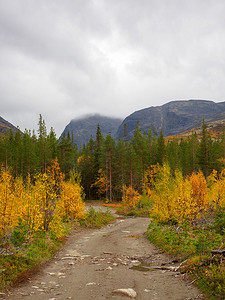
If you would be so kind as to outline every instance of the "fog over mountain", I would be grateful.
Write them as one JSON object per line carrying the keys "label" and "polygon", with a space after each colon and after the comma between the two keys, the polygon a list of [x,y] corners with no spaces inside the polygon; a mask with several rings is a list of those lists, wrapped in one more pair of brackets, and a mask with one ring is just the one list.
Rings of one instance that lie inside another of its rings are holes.
{"label": "fog over mountain", "polygon": [[78,145],[79,146],[85,144],[89,141],[91,136],[95,139],[98,123],[100,127],[102,133],[104,137],[110,132],[114,138],[116,134],[118,127],[121,123],[122,119],[117,118],[113,118],[102,116],[98,114],[94,114],[96,115],[88,115],[81,118],[71,120],[71,121],[65,128],[62,134],[63,135],[64,133],[67,137],[68,132],[72,138],[72,134],[73,135],[74,143]]}
{"label": "fog over mountain", "polygon": [[165,104],[161,106],[153,106],[136,111],[125,118],[124,120],[106,117],[99,115],[94,115],[72,120],[66,127],[63,132],[73,134],[74,140],[77,145],[81,145],[89,141],[91,134],[95,140],[95,138],[98,122],[103,135],[105,136],[110,132],[115,139],[118,140],[124,135],[124,123],[126,126],[128,139],[132,137],[138,122],[141,130],[143,134],[148,132],[150,127],[157,137],[162,129],[164,137],[165,136],[175,135],[199,126],[200,126],[205,118],[205,122],[214,121],[225,119],[225,102],[216,103],[208,100],[191,100],[181,101],[177,100]]}

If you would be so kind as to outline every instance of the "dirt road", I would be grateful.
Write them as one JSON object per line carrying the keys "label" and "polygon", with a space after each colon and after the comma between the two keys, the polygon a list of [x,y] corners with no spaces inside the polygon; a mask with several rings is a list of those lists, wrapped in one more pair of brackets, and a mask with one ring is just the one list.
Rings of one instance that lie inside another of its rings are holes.
{"label": "dirt road", "polygon": [[[146,218],[123,218],[99,230],[82,230],[71,235],[65,245],[50,262],[31,278],[17,287],[12,289],[9,296],[3,297],[12,300],[28,299],[35,300],[58,300],[72,299],[76,300],[103,299],[128,299],[134,297],[141,300],[186,299],[202,299],[199,290],[188,282],[184,281],[178,272],[159,269],[154,269],[154,266],[176,266],[171,261],[172,259],[163,254],[146,239],[144,235],[150,220]],[[146,263],[147,267],[141,267],[139,263]],[[131,290],[115,291],[119,289],[133,289]]]}

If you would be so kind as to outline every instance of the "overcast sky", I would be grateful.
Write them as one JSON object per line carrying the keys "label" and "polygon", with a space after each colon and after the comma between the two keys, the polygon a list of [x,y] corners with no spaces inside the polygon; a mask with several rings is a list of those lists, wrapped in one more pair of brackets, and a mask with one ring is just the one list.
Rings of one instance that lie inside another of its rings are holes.
{"label": "overcast sky", "polygon": [[218,102],[225,101],[225,0],[219,0],[37,0],[0,0],[0,101],[1,107],[0,116],[21,129],[36,129],[40,113],[43,117],[48,128],[53,127],[58,137],[71,119],[94,113],[123,118],[135,111],[146,107],[160,105],[174,100],[203,99]]}

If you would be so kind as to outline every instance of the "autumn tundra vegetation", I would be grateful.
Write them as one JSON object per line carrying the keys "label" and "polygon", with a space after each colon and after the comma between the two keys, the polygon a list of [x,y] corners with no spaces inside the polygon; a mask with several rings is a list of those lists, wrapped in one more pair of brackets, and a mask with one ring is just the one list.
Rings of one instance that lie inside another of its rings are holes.
{"label": "autumn tundra vegetation", "polygon": [[81,225],[98,227],[111,221],[112,217],[109,212],[104,213],[91,210],[85,213],[85,200],[103,200],[107,203],[121,204],[117,213],[129,216],[147,216],[151,220],[147,233],[148,239],[180,261],[180,270],[191,277],[194,282],[212,299],[225,299],[225,293],[225,169],[225,131],[211,138],[204,121],[200,136],[193,132],[190,136],[182,139],[165,139],[162,133],[156,137],[150,127],[147,133],[142,133],[138,123],[133,137],[128,141],[125,124],[123,135],[119,141],[115,141],[110,133],[105,137],[101,134],[101,127],[97,126],[96,137],[91,137],[88,143],[79,147],[73,143],[73,136],[67,135],[57,139],[53,129],[48,134],[44,121],[40,114],[38,134],[27,130],[23,133],[18,129],[16,133],[8,132],[0,138],[0,161],[1,165],[0,184],[0,214],[1,264],[0,283],[2,287],[12,282],[19,274],[23,274],[51,256],[67,235],[71,227]]}

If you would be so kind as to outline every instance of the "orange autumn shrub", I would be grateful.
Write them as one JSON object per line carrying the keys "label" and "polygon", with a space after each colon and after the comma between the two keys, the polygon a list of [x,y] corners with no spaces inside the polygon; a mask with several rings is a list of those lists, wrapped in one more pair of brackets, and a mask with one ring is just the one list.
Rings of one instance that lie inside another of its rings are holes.
{"label": "orange autumn shrub", "polygon": [[140,194],[136,191],[130,186],[128,188],[124,186],[123,188],[124,192],[122,199],[122,206],[126,208],[134,208],[136,205],[140,200]]}
{"label": "orange autumn shrub", "polygon": [[195,206],[195,210],[196,216],[202,211],[206,211],[207,210],[209,205],[208,194],[208,189],[207,182],[204,175],[200,170],[197,174],[193,172],[189,178],[190,184],[191,182],[192,192],[192,201]]}

